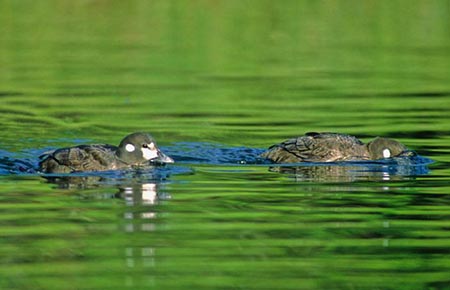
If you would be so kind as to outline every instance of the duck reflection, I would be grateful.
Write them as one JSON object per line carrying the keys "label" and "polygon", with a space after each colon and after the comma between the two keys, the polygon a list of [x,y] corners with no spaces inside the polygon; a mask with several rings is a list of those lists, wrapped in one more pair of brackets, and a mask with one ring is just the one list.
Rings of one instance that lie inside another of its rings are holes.
{"label": "duck reflection", "polygon": [[[122,215],[119,219],[118,232],[123,234],[127,237],[122,245],[123,255],[123,266],[126,268],[124,278],[124,288],[134,287],[137,282],[141,277],[139,273],[135,274],[136,269],[149,268],[154,268],[156,264],[156,257],[157,247],[150,242],[140,243],[136,243],[135,237],[140,237],[144,240],[148,240],[148,234],[158,231],[157,222],[159,212],[156,207],[163,201],[172,198],[164,189],[166,185],[169,173],[160,168],[139,171],[103,172],[98,176],[89,174],[48,175],[44,176],[48,181],[56,184],[58,188],[71,189],[82,199],[118,199],[123,200],[123,207],[119,209]],[[153,277],[150,275],[147,277],[151,280]]]}
{"label": "duck reflection", "polygon": [[[124,231],[129,234],[133,233],[154,232],[156,229],[155,220],[157,217],[157,213],[154,209],[155,205],[161,200],[170,198],[170,196],[161,192],[160,188],[163,184],[153,182],[141,183],[128,184],[120,187],[120,191],[119,196],[124,199],[127,208],[124,213]],[[150,245],[147,245],[138,247],[130,245],[125,247],[125,264],[127,268],[133,269],[137,267],[151,268],[155,267],[155,254],[156,248]],[[125,287],[134,287],[134,275],[131,274],[126,276]]]}
{"label": "duck reflection", "polygon": [[293,175],[296,181],[329,182],[342,182],[367,181],[373,181],[406,180],[414,178],[419,175],[429,174],[428,163],[423,160],[419,160],[422,162],[417,162],[418,160],[400,158],[387,161],[375,162],[364,162],[326,163],[318,163],[302,164],[302,166],[273,166],[269,168],[270,171]]}
{"label": "duck reflection", "polygon": [[130,184],[134,186],[150,183],[159,183],[169,178],[172,173],[185,173],[179,169],[160,167],[148,167],[146,168],[140,168],[128,170],[93,172],[81,172],[57,174],[46,174],[41,176],[49,182],[56,185],[62,189],[90,189],[115,186],[118,187],[124,187],[124,184]]}
{"label": "duck reflection", "polygon": [[137,184],[125,187],[121,189],[126,205],[131,206],[136,205],[134,204],[152,205],[156,204],[158,192],[157,194],[157,183],[144,183],[142,184]]}
{"label": "duck reflection", "polygon": [[124,199],[126,206],[130,209],[124,212],[124,218],[128,221],[125,226],[125,232],[146,231],[153,231],[155,227],[151,220],[156,218],[157,214],[152,208],[161,200],[165,200],[170,199],[170,195],[158,191],[161,185],[162,184],[154,183],[145,183],[141,184],[134,184],[126,186],[120,188],[119,196]]}

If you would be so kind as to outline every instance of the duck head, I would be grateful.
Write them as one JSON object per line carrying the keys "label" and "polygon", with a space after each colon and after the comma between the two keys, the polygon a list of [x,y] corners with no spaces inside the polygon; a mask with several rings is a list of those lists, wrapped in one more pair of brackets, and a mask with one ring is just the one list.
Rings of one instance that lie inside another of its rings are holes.
{"label": "duck head", "polygon": [[407,149],[407,147],[395,140],[381,137],[377,137],[366,145],[371,159],[374,160],[386,158],[405,156],[413,156],[414,152]]}
{"label": "duck head", "polygon": [[141,164],[145,162],[160,163],[172,163],[175,161],[173,159],[166,155],[158,148],[154,139],[150,134],[138,132],[139,133],[134,133],[127,136],[120,142],[118,149],[116,153],[119,159],[126,163],[134,165]]}

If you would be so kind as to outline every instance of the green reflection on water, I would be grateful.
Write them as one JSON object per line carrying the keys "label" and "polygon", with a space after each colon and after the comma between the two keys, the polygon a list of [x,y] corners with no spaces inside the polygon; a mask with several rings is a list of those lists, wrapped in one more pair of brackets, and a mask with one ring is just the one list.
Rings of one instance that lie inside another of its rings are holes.
{"label": "green reflection on water", "polygon": [[[448,232],[441,230],[449,225],[444,217],[448,211],[448,205],[435,205],[441,197],[443,202],[447,196],[437,197],[401,184],[391,183],[354,184],[352,192],[317,186],[311,191],[309,186],[275,179],[260,183],[254,180],[252,186],[238,181],[252,179],[236,178],[231,172],[213,175],[207,172],[216,168],[200,167],[195,175],[183,177],[183,183],[157,184],[154,193],[168,192],[172,195],[156,201],[150,194],[153,187],[135,185],[131,187],[68,191],[55,189],[47,191],[52,185],[43,184],[38,180],[22,183],[22,188],[13,193],[6,191],[2,195],[2,262],[8,267],[1,267],[2,287],[24,289],[31,285],[56,286],[70,280],[74,288],[115,288],[153,286],[159,288],[184,288],[189,287],[212,288],[276,288],[291,289],[306,288],[369,288],[378,283],[383,288],[415,288],[446,280],[448,269],[447,247],[449,240]],[[263,175],[262,169],[255,169],[252,174]]]}
{"label": "green reflection on water", "polygon": [[449,11],[448,1],[328,1],[324,2],[224,1],[1,1],[0,96],[1,149],[29,158],[42,148],[64,146],[83,141],[118,143],[125,134],[139,130],[151,131],[163,146],[183,142],[210,142],[232,146],[264,147],[307,131],[340,131],[369,139],[378,135],[394,137],[436,161],[429,176],[380,180],[300,180],[291,175],[269,172],[266,167],[229,167],[183,164],[193,169],[192,174],[170,176],[166,182],[156,182],[155,192],[140,183],[64,190],[38,176],[3,176],[0,180],[0,289],[119,289],[134,288],[179,289],[374,289],[448,289],[449,265],[448,252],[449,132],[448,106],[450,102]]}

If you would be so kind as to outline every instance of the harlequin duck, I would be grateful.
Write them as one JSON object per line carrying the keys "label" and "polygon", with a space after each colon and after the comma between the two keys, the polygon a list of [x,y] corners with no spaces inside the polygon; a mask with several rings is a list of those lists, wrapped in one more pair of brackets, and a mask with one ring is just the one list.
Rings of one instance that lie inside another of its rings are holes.
{"label": "harlequin duck", "polygon": [[404,145],[393,139],[378,137],[366,144],[355,137],[350,135],[335,133],[319,133],[311,132],[299,137],[290,139],[278,144],[272,146],[266,151],[261,154],[261,157],[266,158],[276,163],[320,162],[352,161],[363,160],[374,160],[393,157],[404,156],[411,156],[415,153],[407,149]]}
{"label": "harlequin duck", "polygon": [[139,132],[126,136],[120,143],[118,147],[113,145],[103,144],[82,145],[59,149],[45,153],[40,157],[39,168],[41,172],[48,173],[62,173],[111,170],[127,168],[140,165],[153,164],[173,163],[174,160],[160,151],[151,135]]}

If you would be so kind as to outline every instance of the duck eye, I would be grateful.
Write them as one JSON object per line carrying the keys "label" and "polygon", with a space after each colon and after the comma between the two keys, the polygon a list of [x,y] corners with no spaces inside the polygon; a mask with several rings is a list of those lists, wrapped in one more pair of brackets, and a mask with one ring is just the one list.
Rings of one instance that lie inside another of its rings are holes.
{"label": "duck eye", "polygon": [[148,144],[144,144],[146,143],[142,144],[143,149],[144,148],[148,148]]}

